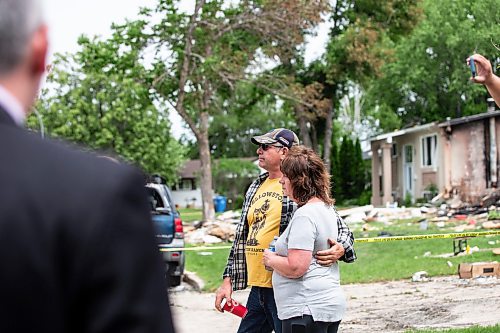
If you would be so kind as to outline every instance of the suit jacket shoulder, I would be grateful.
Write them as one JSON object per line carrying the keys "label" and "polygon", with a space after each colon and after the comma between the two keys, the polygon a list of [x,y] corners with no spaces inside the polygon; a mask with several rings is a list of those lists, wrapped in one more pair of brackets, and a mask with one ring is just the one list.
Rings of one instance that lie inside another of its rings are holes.
{"label": "suit jacket shoulder", "polygon": [[162,266],[156,245],[142,178],[136,170],[71,148],[66,144],[50,140],[44,140],[22,129],[0,123],[0,257],[6,268],[0,275],[0,307],[7,310],[0,312],[0,331],[75,332],[130,332],[134,331],[173,332]]}

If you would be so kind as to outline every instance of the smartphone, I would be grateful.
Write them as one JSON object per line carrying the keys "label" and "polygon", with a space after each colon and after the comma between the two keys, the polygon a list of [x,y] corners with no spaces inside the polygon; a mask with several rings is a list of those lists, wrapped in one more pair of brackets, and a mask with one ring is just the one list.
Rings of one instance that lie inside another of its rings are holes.
{"label": "smartphone", "polygon": [[469,62],[469,66],[471,71],[472,77],[475,77],[476,75],[476,69],[474,59],[471,57],[470,56]]}

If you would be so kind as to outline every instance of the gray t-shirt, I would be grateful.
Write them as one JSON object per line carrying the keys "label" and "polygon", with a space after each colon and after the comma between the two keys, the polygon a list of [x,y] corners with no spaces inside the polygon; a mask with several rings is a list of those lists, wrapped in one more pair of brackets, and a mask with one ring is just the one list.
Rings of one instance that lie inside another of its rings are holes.
{"label": "gray t-shirt", "polygon": [[[301,278],[293,279],[282,276],[275,271],[273,273],[273,288],[278,311],[278,317],[282,320],[307,314],[312,315],[314,321],[335,322],[342,319],[346,308],[346,300],[340,285],[340,279],[338,262],[329,267],[320,266],[313,257],[306,273]],[[338,214],[334,208],[320,202],[316,203],[310,203],[298,208],[287,228],[276,242],[276,253],[281,256],[288,256],[288,249],[299,249],[312,251],[314,255],[317,251],[329,249],[327,238],[337,239],[338,231],[337,222]]]}

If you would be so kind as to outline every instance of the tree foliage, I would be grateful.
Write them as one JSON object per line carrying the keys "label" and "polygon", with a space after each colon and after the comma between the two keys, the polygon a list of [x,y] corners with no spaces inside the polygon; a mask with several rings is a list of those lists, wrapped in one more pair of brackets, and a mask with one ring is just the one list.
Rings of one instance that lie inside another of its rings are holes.
{"label": "tree foliage", "polygon": [[232,201],[234,207],[238,209],[241,207],[246,190],[253,180],[259,175],[260,171],[258,167],[252,161],[235,158],[222,158],[214,161],[214,167],[213,171],[214,177],[214,188],[215,192],[226,196],[230,200]]}
{"label": "tree foliage", "polygon": [[[255,150],[248,138],[277,127],[287,127],[297,131],[302,141],[319,152],[331,166],[336,197],[348,199],[364,190],[364,183],[351,173],[362,168],[360,145],[351,140],[357,136],[337,122],[342,101],[347,95],[353,102],[352,86],[364,93],[360,109],[360,124],[389,130],[406,125],[483,112],[486,89],[468,82],[469,72],[464,59],[475,51],[486,55],[496,66],[500,61],[495,45],[500,31],[500,12],[494,10],[500,3],[496,0],[479,1],[451,0],[330,1],[272,0],[246,0],[229,2],[220,0],[196,0],[194,13],[179,11],[180,0],[159,0],[154,8],[141,10],[140,19],[113,27],[114,35],[107,41],[81,38],[82,50],[74,55],[59,56],[49,77],[50,91],[44,93],[37,107],[50,134],[67,138],[104,151],[113,151],[139,164],[148,171],[159,173],[172,180],[185,152],[170,136],[166,109],[168,104],[181,115],[196,139],[191,148],[202,161],[202,188],[205,220],[213,216],[212,197],[212,159],[217,158],[252,156]],[[304,38],[326,13],[330,13],[331,28],[325,56],[306,66],[302,45]],[[263,59],[271,59],[276,66],[266,71],[258,70]],[[33,115],[27,123],[34,128],[39,126]]]}
{"label": "tree foliage", "polygon": [[[73,55],[58,55],[51,69],[48,79],[49,88],[45,89],[36,107],[42,117],[44,126],[50,135],[64,138],[100,151],[104,154],[117,155],[142,167],[146,172],[160,174],[170,182],[175,181],[178,169],[183,161],[184,148],[170,135],[170,125],[165,108],[154,104],[154,95],[146,81],[147,75],[145,68],[140,65],[139,45],[133,43],[135,33],[142,28],[138,25],[132,25],[126,30],[117,31],[110,40],[104,41],[82,37],[79,41],[82,50]],[[38,129],[38,121],[34,115],[28,119],[29,127]]]}
{"label": "tree foliage", "polygon": [[[418,21],[421,12],[417,0],[369,1],[333,1],[329,11],[332,25],[326,52],[323,58],[308,65],[304,65],[303,54],[300,49],[295,52],[294,59],[271,71],[274,77],[281,77],[280,84],[281,88],[275,87],[274,91],[281,91],[287,100],[287,104],[297,122],[301,138],[306,146],[310,146],[322,155],[326,163],[330,163],[330,144],[335,137],[340,138],[341,135],[335,135],[333,122],[337,117],[341,98],[349,94],[348,87],[354,83],[366,87],[372,78],[380,75],[382,65],[391,53],[394,42],[408,34]],[[277,80],[267,80],[272,84]],[[372,111],[371,115],[377,112]]]}
{"label": "tree foliage", "polygon": [[342,194],[341,191],[341,180],[340,182],[341,174],[340,169],[339,150],[337,140],[333,139],[331,144],[330,163],[331,187],[331,191],[332,197],[339,200]]}
{"label": "tree foliage", "polygon": [[374,82],[370,92],[372,103],[378,105],[383,109],[396,110],[405,125],[430,122],[436,120],[443,120],[447,117],[457,117],[486,111],[485,101],[487,94],[484,88],[469,81],[470,72],[465,62],[466,58],[475,52],[483,54],[495,63],[499,63],[498,51],[494,47],[492,42],[498,43],[500,32],[500,13],[497,9],[500,4],[498,0],[471,1],[463,0],[453,0],[435,1],[425,0],[423,6],[424,18],[407,38],[401,39],[396,43],[393,57],[381,67],[382,78]]}
{"label": "tree foliage", "polygon": [[210,151],[209,130],[215,118],[227,111],[227,100],[234,90],[237,83],[243,81],[251,82],[254,76],[248,70],[259,50],[265,57],[275,58],[284,61],[302,41],[304,32],[319,20],[325,0],[304,1],[298,0],[290,0],[242,1],[226,4],[221,0],[208,1],[196,0],[194,12],[190,14],[178,11],[179,1],[169,0],[160,0],[155,8],[142,10],[143,20],[150,22],[145,28],[142,38],[147,46],[154,54],[153,67],[149,74],[154,77],[153,84],[156,92],[172,105],[187,124],[193,133],[198,144],[201,164],[201,187],[203,202],[203,220],[211,220],[214,216],[212,197],[212,179]]}
{"label": "tree foliage", "polygon": [[356,171],[356,174],[354,178],[353,187],[353,192],[355,198],[359,197],[361,193],[365,190],[366,181],[366,172],[363,159],[361,145],[359,139],[354,142],[353,153],[353,160],[351,164]]}
{"label": "tree foliage", "polygon": [[338,155],[331,164],[338,170],[333,169],[332,174],[334,182],[336,185],[334,193],[335,197],[340,201],[342,201],[359,198],[365,190],[366,180],[366,169],[364,165],[360,143],[357,139],[354,141],[347,135],[342,138],[342,142],[338,151],[338,153],[332,152],[332,156]]}
{"label": "tree foliage", "polygon": [[213,158],[230,157],[242,157],[255,156],[257,147],[249,141],[252,136],[259,135],[267,132],[273,128],[285,127],[294,130],[296,126],[294,119],[286,110],[279,106],[276,96],[266,94],[251,83],[241,82],[236,84],[233,94],[228,99],[220,113],[214,115],[209,131],[210,149]]}

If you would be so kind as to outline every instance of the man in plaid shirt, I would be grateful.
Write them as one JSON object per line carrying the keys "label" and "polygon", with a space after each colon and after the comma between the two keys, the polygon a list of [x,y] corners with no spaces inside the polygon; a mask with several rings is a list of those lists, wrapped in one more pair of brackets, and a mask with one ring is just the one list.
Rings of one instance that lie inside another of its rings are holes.
{"label": "man in plaid shirt", "polygon": [[[282,176],[280,169],[281,161],[286,155],[291,147],[300,143],[294,132],[287,129],[279,128],[262,135],[253,137],[251,141],[258,146],[259,166],[269,172],[261,175],[251,184],[245,196],[240,222],[237,228],[234,240],[223,275],[223,282],[216,295],[215,306],[221,312],[221,303],[224,298],[230,305],[232,291],[245,289],[249,284],[252,288],[247,303],[248,314],[242,320],[237,333],[272,332],[281,333],[281,322],[278,318],[271,280],[272,272],[266,270],[262,262],[262,254],[273,238],[285,230],[297,207],[295,203],[283,194],[279,180]],[[353,247],[354,238],[352,233],[342,219],[338,218],[336,222],[339,230],[337,240],[328,240],[332,246],[329,250],[317,252],[316,258],[318,263],[327,266],[331,265],[337,260],[342,260],[349,263],[354,261],[356,257]]]}

